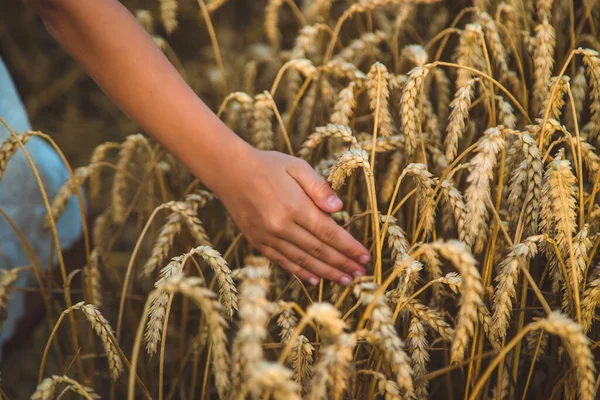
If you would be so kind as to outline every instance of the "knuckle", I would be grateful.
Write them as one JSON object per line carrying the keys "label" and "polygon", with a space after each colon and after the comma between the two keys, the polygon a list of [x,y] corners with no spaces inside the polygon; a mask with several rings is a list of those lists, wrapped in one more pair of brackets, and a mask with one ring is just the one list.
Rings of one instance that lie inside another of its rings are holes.
{"label": "knuckle", "polygon": [[296,217],[302,215],[304,212],[304,208],[299,202],[295,201],[290,201],[286,206],[287,211],[290,215],[292,217]]}
{"label": "knuckle", "polygon": [[319,259],[323,259],[326,253],[326,248],[324,244],[320,243],[318,243],[312,247],[311,252],[315,257]]}
{"label": "knuckle", "polygon": [[305,268],[307,267],[309,263],[309,259],[307,256],[303,255],[298,255],[300,256],[296,256],[294,260],[295,264],[303,268]]}
{"label": "knuckle", "polygon": [[267,221],[267,228],[270,233],[278,235],[282,233],[283,233],[286,224],[285,222],[285,218],[280,216],[275,216],[277,217],[273,217]]}
{"label": "knuckle", "polygon": [[327,226],[323,229],[322,233],[323,237],[326,242],[331,242],[335,240],[337,236],[337,233],[339,228],[336,226]]}

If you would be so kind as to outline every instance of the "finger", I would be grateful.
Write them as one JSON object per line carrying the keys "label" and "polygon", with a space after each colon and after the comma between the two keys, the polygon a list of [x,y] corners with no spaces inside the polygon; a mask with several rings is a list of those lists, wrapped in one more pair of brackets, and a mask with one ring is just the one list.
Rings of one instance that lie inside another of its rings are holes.
{"label": "finger", "polygon": [[318,260],[322,261],[326,264],[340,270],[352,275],[356,278],[364,276],[366,272],[365,268],[358,263],[322,241],[316,237],[304,228],[299,225],[293,225],[286,233],[286,239]]}
{"label": "finger", "polygon": [[295,245],[282,239],[276,239],[272,247],[278,251],[295,264],[307,270],[320,277],[337,282],[343,285],[347,285],[352,281],[352,277],[347,274],[320,261],[310,255]]}
{"label": "finger", "polygon": [[288,168],[288,173],[294,178],[307,194],[319,208],[326,212],[331,213],[340,211],[343,205],[341,200],[326,181],[314,171],[314,169],[306,162],[299,160],[299,162]]}
{"label": "finger", "polygon": [[369,251],[347,231],[340,226],[336,224],[332,218],[321,211],[313,209],[312,211],[305,213],[302,217],[297,219],[298,224],[306,229],[322,241],[337,250],[344,255],[362,264],[367,263],[371,257]]}
{"label": "finger", "polygon": [[276,250],[270,247],[263,248],[263,254],[272,261],[287,271],[298,277],[300,279],[311,284],[311,285],[316,286],[321,281],[318,277],[307,270],[294,263],[287,258]]}

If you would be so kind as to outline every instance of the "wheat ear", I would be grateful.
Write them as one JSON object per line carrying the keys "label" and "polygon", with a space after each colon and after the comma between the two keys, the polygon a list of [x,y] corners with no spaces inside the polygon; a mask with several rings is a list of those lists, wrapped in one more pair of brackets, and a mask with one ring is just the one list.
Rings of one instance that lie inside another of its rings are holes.
{"label": "wheat ear", "polygon": [[[410,355],[411,353],[412,367],[414,374],[414,378],[417,379],[423,376],[427,373],[427,364],[430,360],[429,349],[429,344],[426,337],[426,333],[422,322],[418,319],[413,317],[410,322],[410,324],[407,339],[407,344]],[[428,381],[424,380],[416,385],[415,392],[416,399],[428,399]]]}
{"label": "wheat ear", "polygon": [[31,397],[31,400],[51,400],[56,398],[56,392],[59,386],[64,384],[66,387],[63,391],[63,393],[70,390],[80,395],[86,399],[100,399],[100,396],[95,393],[93,389],[83,385],[72,379],[66,376],[52,375],[54,376],[46,378],[37,386],[36,390]]}
{"label": "wheat ear", "polygon": [[514,109],[511,104],[507,101],[505,101],[504,97],[500,96],[495,96],[496,100],[498,103],[498,119],[503,126],[507,129],[515,129],[517,124],[517,119],[514,113]]}
{"label": "wheat ear", "polygon": [[490,197],[490,181],[494,175],[493,170],[496,164],[498,153],[504,148],[504,139],[502,135],[502,131],[500,127],[494,127],[486,130],[476,149],[477,153],[471,161],[472,170],[467,179],[469,185],[465,192],[466,213],[466,224],[467,230],[465,238],[465,243],[470,246],[473,246],[479,236],[483,234],[487,222],[488,214],[486,203],[486,199]]}
{"label": "wheat ear", "polygon": [[123,365],[120,354],[113,341],[114,340],[112,326],[94,305],[81,302],[76,304],[63,313],[67,313],[73,310],[81,310],[91,326],[101,340],[107,356],[109,367],[113,381],[117,381],[123,370]]}
{"label": "wheat ear", "polygon": [[427,205],[434,193],[434,188],[437,184],[437,180],[426,168],[425,164],[411,163],[405,168],[404,172],[408,175],[412,177],[417,187],[417,197],[419,205],[419,209],[420,217],[423,221],[423,232],[425,236],[431,235],[433,231],[435,223],[435,207],[427,207]]}
{"label": "wheat ear", "polygon": [[[571,169],[570,161],[562,159],[562,152],[559,152],[549,166],[546,173],[546,183],[544,201],[548,202],[550,210],[550,223],[554,228],[556,232],[554,238],[561,253],[570,257],[569,249],[572,244],[572,238],[576,230],[575,193],[575,178]],[[562,277],[556,261],[553,261],[554,269],[554,278],[555,286],[562,282]],[[566,283],[571,285],[571,282]]]}
{"label": "wheat ear", "polygon": [[[144,334],[144,341],[148,355],[152,356],[158,351],[158,345],[162,338],[162,333],[164,326],[164,322],[166,315],[167,307],[170,295],[164,292],[160,292],[152,300],[148,313],[148,320]],[[160,290],[165,281],[175,276],[181,272],[182,266],[183,256],[179,256],[173,258],[160,272],[160,277],[153,286]]]}
{"label": "wheat ear", "polygon": [[222,307],[219,302],[215,299],[216,295],[210,290],[202,286],[202,280],[196,277],[186,278],[180,273],[174,276],[164,280],[160,287],[151,295],[155,296],[164,293],[173,294],[180,293],[194,301],[204,314],[206,321],[212,346],[212,366],[215,379],[215,385],[220,398],[224,398],[230,388],[229,383],[229,366],[230,362],[229,355],[227,348],[227,337],[225,331],[227,324],[225,319],[221,313]]}
{"label": "wheat ear", "polygon": [[502,340],[506,337],[506,333],[509,325],[513,307],[513,301],[517,300],[516,291],[520,269],[519,262],[527,263],[537,254],[537,247],[535,241],[531,240],[525,240],[524,242],[516,245],[506,258],[502,260],[498,267],[499,273],[495,279],[497,283],[493,299],[493,312],[492,336],[497,340]]}
{"label": "wheat ear", "polygon": [[584,66],[585,65],[591,90],[590,91],[590,120],[584,129],[587,132],[590,139],[595,139],[600,131],[600,57],[598,56],[598,52],[590,49],[582,50]]}
{"label": "wheat ear", "polygon": [[351,175],[354,169],[358,168],[362,168],[365,174],[369,176],[373,174],[368,158],[368,154],[362,150],[352,149],[345,152],[338,158],[328,174],[328,180],[331,184],[333,189],[336,190],[340,189],[343,185],[347,177]]}
{"label": "wheat ear", "polygon": [[101,283],[101,277],[99,265],[100,263],[100,256],[95,248],[90,255],[90,263],[83,270],[83,275],[86,282],[86,286],[88,291],[89,302],[97,306],[97,307],[101,307],[103,303],[103,297]]}
{"label": "wheat ear", "polygon": [[9,296],[18,278],[18,274],[20,270],[17,267],[12,269],[2,269],[0,272],[0,331],[2,327],[5,320],[8,315],[7,311],[8,301]]}
{"label": "wheat ear", "polygon": [[328,124],[325,126],[317,127],[314,132],[306,139],[298,153],[300,157],[308,159],[316,147],[326,139],[328,138],[339,139],[343,142],[353,145],[357,144],[356,138],[353,135],[351,129],[347,126],[335,124]]}
{"label": "wheat ear", "polygon": [[178,4],[178,0],[159,0],[160,4],[160,16],[164,27],[168,34],[170,34],[178,27],[177,14],[179,5]]}
{"label": "wheat ear", "polygon": [[[19,148],[19,144],[17,140],[13,135],[3,142],[0,146],[0,181],[6,170],[9,159],[16,153]],[[29,140],[32,133],[28,132],[21,134],[17,134],[17,137],[22,144],[26,144]]]}
{"label": "wheat ear", "polygon": [[410,157],[414,152],[417,146],[416,138],[417,132],[417,121],[419,93],[424,80],[430,71],[429,67],[426,66],[422,67],[416,67],[411,70],[409,74],[408,79],[402,91],[399,108],[402,131],[406,138],[406,151]]}
{"label": "wheat ear", "polygon": [[[467,24],[460,37],[458,45],[455,51],[456,64],[480,70],[484,69],[484,60],[483,51],[481,43],[481,38],[483,35],[482,27],[478,24]],[[456,75],[456,87],[460,88],[465,86],[468,81],[472,79],[472,74],[470,71],[463,69],[458,69]]]}
{"label": "wheat ear", "polygon": [[269,0],[265,9],[265,32],[267,37],[274,49],[279,49],[280,45],[280,36],[278,27],[279,21],[278,12],[283,3],[283,0]]}
{"label": "wheat ear", "polygon": [[548,98],[549,92],[549,82],[551,77],[554,64],[554,54],[556,43],[556,34],[553,27],[545,17],[542,23],[536,26],[535,30],[536,34],[535,39],[535,45],[533,57],[534,69],[534,75],[533,96],[538,108],[538,115],[543,115],[544,111],[543,106],[544,99]]}
{"label": "wheat ear", "polygon": [[582,327],[564,315],[557,312],[553,312],[545,319],[537,321],[537,324],[543,329],[549,333],[559,336],[568,348],[572,361],[576,368],[578,385],[579,399],[586,400],[591,400],[596,399],[594,358],[589,347],[589,340],[582,331]]}
{"label": "wheat ear", "polygon": [[589,283],[583,295],[581,316],[582,320],[582,325],[584,333],[589,331],[591,328],[594,320],[595,314],[595,310],[600,303],[600,279],[597,279]]}
{"label": "wheat ear", "polygon": [[[573,257],[568,259],[567,264],[567,276],[569,277],[568,282],[576,282],[577,286],[574,290],[580,292],[584,282],[586,268],[589,259],[588,252],[592,246],[592,242],[589,238],[589,225],[585,224],[573,239]],[[566,287],[565,286],[563,297],[563,310],[569,313],[570,309]],[[573,279],[572,275],[573,273],[577,274]]]}
{"label": "wheat ear", "polygon": [[363,85],[362,84],[363,80],[352,80],[349,84],[338,93],[338,97],[334,107],[334,111],[331,115],[330,121],[334,124],[345,125],[349,125],[350,121],[354,114],[357,104],[357,94]]}
{"label": "wheat ear", "polygon": [[309,385],[309,389],[306,400],[322,400],[327,399],[327,387],[331,385],[331,393],[333,398],[339,398],[345,390],[350,373],[349,369],[353,356],[353,350],[356,344],[356,339],[355,335],[344,333],[345,324],[342,320],[339,311],[329,304],[325,303],[313,303],[307,310],[307,319],[316,321],[321,327],[321,332],[323,336],[323,343],[319,351],[319,359],[313,370],[313,376]]}
{"label": "wheat ear", "polygon": [[273,129],[272,118],[274,114],[271,98],[268,94],[261,93],[254,96],[254,114],[252,122],[252,140],[254,145],[258,148],[264,150],[272,150],[274,145],[273,139],[274,133]]}
{"label": "wheat ear", "polygon": [[231,276],[231,271],[227,263],[218,251],[209,246],[200,246],[195,248],[188,253],[190,255],[200,255],[212,269],[217,279],[219,290],[219,299],[225,308],[227,316],[231,319],[235,310],[237,309],[237,290],[234,282]]}
{"label": "wheat ear", "polygon": [[393,322],[393,312],[388,305],[386,296],[380,296],[375,298],[374,294],[379,286],[373,282],[366,282],[355,286],[355,293],[359,300],[363,305],[367,305],[375,301],[375,306],[372,311],[371,316],[372,325],[369,331],[374,337],[383,354],[395,375],[398,386],[403,395],[410,398],[414,396],[413,375],[409,357],[404,350],[404,344],[397,332]]}
{"label": "wheat ear", "polygon": [[307,389],[307,385],[302,384],[311,380],[312,374],[313,355],[315,351],[315,349],[309,341],[307,337],[303,335],[299,335],[297,342],[293,350],[292,357],[292,368],[294,372],[294,379],[302,389],[303,395]]}
{"label": "wheat ear", "polygon": [[89,178],[90,188],[90,194],[92,198],[96,198],[100,195],[101,187],[101,168],[95,166],[106,159],[107,155],[110,150],[119,148],[121,146],[115,142],[107,142],[97,146],[94,150],[90,159],[90,166],[93,167],[90,172]]}
{"label": "wheat ear", "polygon": [[127,171],[131,164],[139,147],[144,146],[148,146],[148,140],[141,134],[129,135],[121,146],[119,153],[119,159],[117,165],[117,172],[115,173],[111,196],[112,200],[112,216],[115,223],[124,223],[127,207],[127,193],[129,186],[128,184]]}
{"label": "wheat ear", "polygon": [[[79,186],[83,185],[88,178],[95,167],[87,166],[77,168],[74,172],[74,181],[69,178],[60,188],[57,194],[54,198],[51,205],[51,212],[53,220],[58,220],[63,213],[70,199],[77,191]],[[48,214],[45,218],[44,225],[45,229],[50,229],[50,224],[49,217]]]}
{"label": "wheat ear", "polygon": [[478,306],[482,299],[483,291],[483,287],[480,274],[477,268],[476,261],[467,248],[462,242],[454,241],[442,242],[439,241],[429,244],[440,253],[440,255],[449,260],[459,272],[462,278],[462,293],[455,331],[455,335],[451,349],[451,359],[452,363],[459,363],[463,361],[469,338],[473,335],[478,319]]}
{"label": "wheat ear", "polygon": [[[572,79],[570,85],[573,98],[573,103],[575,110],[575,116],[578,126],[581,122],[581,118],[588,90],[588,82],[586,78],[585,67],[582,66],[578,68],[576,73]],[[574,128],[573,122],[574,122],[572,109],[571,105],[567,105],[565,113],[565,122],[570,131],[573,132]]]}
{"label": "wheat ear", "polygon": [[464,86],[461,86],[457,91],[453,100],[450,104],[451,111],[448,121],[446,132],[446,137],[444,143],[446,157],[447,161],[452,162],[455,158],[457,154],[459,142],[465,129],[465,124],[469,116],[469,110],[474,92],[474,86],[479,80],[478,78],[467,80]]}
{"label": "wheat ear", "polygon": [[383,136],[389,137],[392,133],[394,123],[389,108],[389,98],[390,96],[388,84],[390,77],[388,70],[382,63],[376,62],[371,67],[367,75],[366,84],[370,108],[374,113],[378,125],[379,133]]}
{"label": "wheat ear", "polygon": [[444,180],[442,183],[442,188],[441,192],[444,200],[452,212],[458,233],[458,239],[463,242],[464,242],[466,235],[466,205],[465,205],[462,193],[454,186],[452,182],[448,180]]}

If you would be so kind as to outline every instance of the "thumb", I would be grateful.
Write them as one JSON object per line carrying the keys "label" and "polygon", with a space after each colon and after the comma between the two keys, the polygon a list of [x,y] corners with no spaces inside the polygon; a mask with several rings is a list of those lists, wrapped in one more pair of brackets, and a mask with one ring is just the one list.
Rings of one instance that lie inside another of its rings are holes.
{"label": "thumb", "polygon": [[331,213],[340,211],[343,205],[341,200],[326,181],[307,163],[303,160],[288,170],[288,173],[296,180],[306,193],[320,209],[326,212]]}

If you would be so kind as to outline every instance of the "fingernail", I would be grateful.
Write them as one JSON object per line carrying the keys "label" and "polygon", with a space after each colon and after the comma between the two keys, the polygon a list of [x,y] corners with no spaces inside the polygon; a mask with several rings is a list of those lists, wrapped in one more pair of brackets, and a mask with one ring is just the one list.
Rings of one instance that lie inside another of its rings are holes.
{"label": "fingernail", "polygon": [[319,284],[319,279],[313,277],[309,279],[309,283],[313,286],[315,286]]}
{"label": "fingernail", "polygon": [[364,273],[360,271],[355,271],[351,274],[356,278],[359,278],[364,276]]}
{"label": "fingernail", "polygon": [[335,195],[331,195],[327,200],[327,202],[328,206],[334,209],[342,206],[342,201]]}
{"label": "fingernail", "polygon": [[368,255],[363,255],[359,257],[359,262],[363,264],[367,263],[367,261],[368,263],[371,257]]}
{"label": "fingernail", "polygon": [[351,280],[349,277],[345,276],[340,279],[340,283],[344,286],[348,286],[346,285],[350,284]]}

